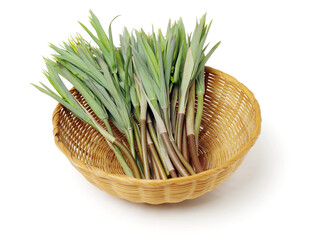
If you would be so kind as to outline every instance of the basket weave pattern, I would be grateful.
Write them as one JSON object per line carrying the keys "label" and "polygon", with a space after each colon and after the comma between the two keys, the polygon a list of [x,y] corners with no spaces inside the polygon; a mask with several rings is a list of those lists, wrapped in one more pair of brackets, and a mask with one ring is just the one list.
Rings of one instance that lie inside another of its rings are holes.
{"label": "basket weave pattern", "polygon": [[[133,202],[141,202],[153,204],[158,204],[172,202],[177,202],[198,197],[216,188],[236,170],[249,150],[255,142],[260,132],[261,124],[260,108],[254,96],[245,86],[229,75],[207,66],[205,70],[206,88],[203,115],[199,137],[199,157],[205,171],[193,176],[164,180],[141,180],[125,176],[123,171],[114,154],[101,134],[77,118],[60,104],[56,108],[53,114],[54,135],[56,144],[67,157],[75,168],[84,175],[87,180],[102,190],[114,196],[126,199]],[[79,93],[73,90],[74,94],[80,102],[84,103],[88,110],[92,112]],[[114,127],[116,136],[125,141],[124,136]]]}

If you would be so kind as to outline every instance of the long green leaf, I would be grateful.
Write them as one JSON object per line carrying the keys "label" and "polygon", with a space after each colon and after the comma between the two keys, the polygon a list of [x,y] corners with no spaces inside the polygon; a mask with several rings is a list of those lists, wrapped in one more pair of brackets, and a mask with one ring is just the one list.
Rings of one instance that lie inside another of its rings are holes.
{"label": "long green leaf", "polygon": [[185,113],[185,111],[187,100],[187,94],[190,87],[192,81],[191,76],[194,64],[193,58],[192,55],[192,51],[190,47],[189,49],[186,58],[183,74],[182,80],[179,93],[179,113]]}

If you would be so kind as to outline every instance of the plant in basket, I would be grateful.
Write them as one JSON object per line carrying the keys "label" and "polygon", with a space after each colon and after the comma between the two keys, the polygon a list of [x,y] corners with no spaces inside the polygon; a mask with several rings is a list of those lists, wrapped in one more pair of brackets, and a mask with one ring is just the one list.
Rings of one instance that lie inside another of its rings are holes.
{"label": "plant in basket", "polygon": [[[80,23],[92,40],[85,40],[79,33],[60,45],[62,46],[49,45],[55,52],[50,59],[45,59],[47,68],[44,74],[55,91],[43,84],[37,85],[33,84],[37,89],[55,99],[79,119],[101,133],[116,158],[124,173],[132,183],[133,179],[146,179],[141,181],[154,181],[169,182],[179,178],[198,175],[208,168],[199,158],[199,154],[202,148],[199,138],[202,121],[205,108],[205,83],[209,76],[205,74],[205,64],[221,42],[217,42],[209,51],[206,42],[211,23],[206,24],[206,14],[200,18],[191,34],[186,34],[182,18],[175,22],[169,21],[165,34],[160,30],[147,33],[143,30],[135,30],[131,33],[125,28],[119,37],[121,45],[115,46],[112,33],[111,22],[106,32],[97,17],[90,10],[90,22],[94,32],[84,25]],[[73,94],[66,88],[64,81],[71,83],[76,92],[80,94],[84,101],[80,101],[77,95]],[[105,165],[111,164],[108,160],[109,156],[105,156]],[[115,132],[120,132],[125,139],[119,137]],[[108,174],[99,176],[99,178],[108,178]]]}

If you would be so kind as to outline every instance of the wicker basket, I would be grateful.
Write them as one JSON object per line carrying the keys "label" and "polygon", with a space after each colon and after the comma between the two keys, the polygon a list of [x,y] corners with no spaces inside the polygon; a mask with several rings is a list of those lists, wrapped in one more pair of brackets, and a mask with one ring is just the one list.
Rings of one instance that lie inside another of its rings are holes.
{"label": "wicker basket", "polygon": [[[59,104],[56,108],[53,115],[54,135],[56,144],[67,157],[75,168],[82,173],[87,180],[102,190],[114,196],[134,202],[156,204],[177,202],[198,197],[216,188],[236,170],[249,150],[255,142],[260,132],[261,124],[260,108],[254,96],[245,86],[229,75],[209,67],[205,68],[206,89],[203,118],[199,140],[199,157],[205,171],[197,175],[166,180],[141,180],[125,176],[117,160],[102,136],[90,126],[84,123]],[[81,95],[74,90],[73,92],[80,101],[85,102]],[[116,135],[124,140],[123,136],[115,129]]]}

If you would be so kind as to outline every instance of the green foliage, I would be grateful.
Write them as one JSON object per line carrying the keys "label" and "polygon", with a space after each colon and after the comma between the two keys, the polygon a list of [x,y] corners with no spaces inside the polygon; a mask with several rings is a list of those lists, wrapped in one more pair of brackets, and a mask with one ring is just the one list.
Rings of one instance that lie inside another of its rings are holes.
{"label": "green foliage", "polygon": [[[205,64],[219,45],[218,43],[205,53],[208,45],[204,45],[212,22],[206,25],[206,14],[196,22],[196,26],[192,34],[187,35],[181,18],[174,22],[169,21],[165,34],[159,29],[156,33],[153,28],[150,35],[141,30],[136,30],[131,33],[125,28],[120,36],[120,47],[115,47],[111,27],[116,17],[110,23],[107,31],[105,31],[96,15],[90,10],[90,23],[93,31],[83,24],[79,22],[94,43],[88,42],[79,34],[58,46],[52,44],[48,45],[56,52],[52,56],[52,60],[45,59],[47,69],[44,74],[55,91],[41,83],[40,86],[33,84],[37,89],[53,98],[67,108],[78,117],[100,131],[102,130],[87,111],[79,104],[63,83],[62,78],[68,81],[79,91],[98,118],[105,122],[111,120],[116,127],[126,135],[133,155],[135,156],[133,129],[134,120],[132,113],[138,121],[140,117],[140,108],[145,109],[146,100],[154,114],[153,118],[163,123],[161,128],[168,128],[171,132],[171,119],[176,117],[175,105],[178,98],[179,112],[183,113],[186,107],[190,86],[196,80],[196,92],[203,95],[205,89],[203,74]],[[162,149],[163,158],[168,159],[168,154],[164,154]],[[122,165],[129,171],[122,160]],[[175,106],[170,106],[172,100]]]}

